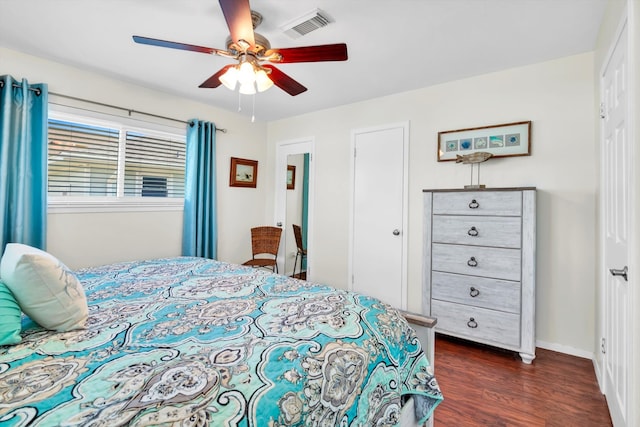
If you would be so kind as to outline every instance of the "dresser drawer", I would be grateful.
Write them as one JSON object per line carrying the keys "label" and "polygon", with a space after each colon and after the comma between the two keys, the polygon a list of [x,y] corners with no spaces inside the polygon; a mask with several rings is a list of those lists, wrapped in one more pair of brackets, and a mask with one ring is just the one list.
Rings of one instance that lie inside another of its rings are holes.
{"label": "dresser drawer", "polygon": [[431,304],[431,311],[430,315],[438,319],[437,331],[445,333],[449,333],[461,337],[500,345],[504,345],[516,348],[520,346],[520,319],[519,315],[443,301],[432,299]]}
{"label": "dresser drawer", "polygon": [[485,217],[479,216],[475,217],[465,216],[433,215],[432,242],[448,243],[481,246],[489,246],[511,248],[521,248],[521,217],[505,217],[491,216]]}
{"label": "dresser drawer", "polygon": [[521,192],[517,191],[491,192],[479,192],[433,192],[433,215],[445,214],[454,215],[485,215],[508,216],[520,216],[522,212],[522,197]]}
{"label": "dresser drawer", "polygon": [[438,272],[433,271],[432,276],[432,298],[452,302],[519,314],[521,307],[521,289],[520,282],[517,282]]}
{"label": "dresser drawer", "polygon": [[517,281],[521,280],[521,252],[517,249],[511,249],[441,244],[433,243],[432,248],[432,270],[437,271]]}

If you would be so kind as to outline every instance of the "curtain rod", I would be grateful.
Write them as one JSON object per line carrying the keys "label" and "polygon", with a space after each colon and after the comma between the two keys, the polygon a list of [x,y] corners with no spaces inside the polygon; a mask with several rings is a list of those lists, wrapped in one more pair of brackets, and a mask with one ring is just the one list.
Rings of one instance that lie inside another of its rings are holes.
{"label": "curtain rod", "polygon": [[[191,125],[192,127],[194,122],[190,121],[186,121],[165,116],[153,114],[113,105],[85,99],[62,94],[51,92],[48,94],[64,98],[78,101],[85,102],[105,107],[117,109],[128,112],[130,116],[133,113],[139,114],[162,119]],[[219,131],[223,133],[227,133],[227,128],[217,128],[216,126],[216,131]]]}
{"label": "curtain rod", "polygon": [[[41,89],[28,87],[28,90],[35,92],[36,95],[40,97],[41,91],[42,93]],[[4,80],[0,80],[0,89],[4,87],[5,83]],[[17,88],[22,87],[21,85],[14,83],[13,82],[12,86]]]}
{"label": "curtain rod", "polygon": [[[99,102],[67,95],[51,92],[48,94],[60,97],[93,104],[105,107],[117,109],[128,112],[130,116],[133,113],[144,115],[161,119],[187,124],[193,126],[194,122],[190,121],[186,121],[169,117],[144,112],[109,104]],[[33,88],[29,87],[28,90],[34,91],[38,97],[42,91],[38,88]],[[216,131],[219,131],[223,133],[228,133],[226,128],[216,128]],[[4,87],[4,81],[0,80],[0,88]],[[21,85],[13,83],[13,87],[21,87]]]}

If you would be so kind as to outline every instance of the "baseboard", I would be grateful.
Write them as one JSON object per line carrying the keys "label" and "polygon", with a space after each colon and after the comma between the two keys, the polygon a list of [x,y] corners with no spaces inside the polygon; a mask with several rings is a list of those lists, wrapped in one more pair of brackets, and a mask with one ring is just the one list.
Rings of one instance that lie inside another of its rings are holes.
{"label": "baseboard", "polygon": [[590,360],[594,361],[594,353],[579,349],[568,346],[562,345],[556,343],[552,343],[541,341],[536,341],[536,346],[545,349],[562,353],[582,358],[590,359]]}
{"label": "baseboard", "polygon": [[595,359],[594,358],[593,362],[596,379],[599,389],[602,394],[605,394],[604,385],[604,380],[602,370],[602,363],[597,363],[599,362]]}

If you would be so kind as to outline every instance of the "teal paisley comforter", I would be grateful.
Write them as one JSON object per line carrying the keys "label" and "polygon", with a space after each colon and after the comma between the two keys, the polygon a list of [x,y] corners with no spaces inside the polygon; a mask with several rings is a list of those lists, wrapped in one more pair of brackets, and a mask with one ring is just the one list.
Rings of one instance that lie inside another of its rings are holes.
{"label": "teal paisley comforter", "polygon": [[87,329],[62,333],[42,330],[25,317],[22,343],[0,348],[0,424],[11,426],[141,426],[152,425],[175,426],[389,426],[397,424],[403,395],[421,395],[420,417],[425,420],[443,397],[413,330],[395,310],[373,298],[236,265],[198,258],[183,257],[108,265],[77,271],[90,303]]}

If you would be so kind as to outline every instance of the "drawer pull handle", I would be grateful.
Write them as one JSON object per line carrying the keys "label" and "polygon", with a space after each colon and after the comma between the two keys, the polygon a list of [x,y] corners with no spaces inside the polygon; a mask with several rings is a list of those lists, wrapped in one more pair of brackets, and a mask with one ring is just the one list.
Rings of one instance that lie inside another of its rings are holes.
{"label": "drawer pull handle", "polygon": [[474,329],[478,327],[478,324],[472,316],[467,323],[467,326],[470,328]]}
{"label": "drawer pull handle", "polygon": [[471,267],[476,267],[478,264],[477,259],[476,261],[475,257],[472,257],[467,261],[467,265]]}
{"label": "drawer pull handle", "polygon": [[470,290],[470,296],[474,298],[478,296],[480,293],[480,291],[474,287],[471,287]]}
{"label": "drawer pull handle", "polygon": [[477,237],[479,233],[475,226],[472,226],[468,231],[468,235],[473,237]]}
{"label": "drawer pull handle", "polygon": [[470,209],[477,209],[479,207],[479,203],[475,200],[477,199],[472,199],[472,201],[468,205]]}

